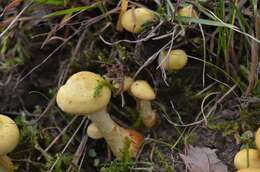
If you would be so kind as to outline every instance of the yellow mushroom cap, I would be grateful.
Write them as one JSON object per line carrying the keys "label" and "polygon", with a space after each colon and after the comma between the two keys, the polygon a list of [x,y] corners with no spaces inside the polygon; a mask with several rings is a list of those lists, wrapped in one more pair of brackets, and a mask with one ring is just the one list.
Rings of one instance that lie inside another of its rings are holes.
{"label": "yellow mushroom cap", "polygon": [[[127,91],[130,87],[134,81],[133,78],[127,76],[125,77],[124,78],[124,86],[123,91]],[[119,83],[115,83],[114,86],[115,88],[119,88],[120,87]]]}
{"label": "yellow mushroom cap", "polygon": [[0,114],[0,155],[5,155],[9,153],[14,150],[17,145],[19,141],[19,130],[16,124],[12,119],[7,116]]}
{"label": "yellow mushroom cap", "polygon": [[[240,151],[236,154],[236,155],[234,159],[234,162],[235,166],[238,170],[248,168],[247,165],[248,160],[249,162],[249,167],[252,168],[260,168],[260,152],[259,154],[258,150],[254,149],[244,149]],[[247,152],[248,150],[248,154],[247,156]]]}
{"label": "yellow mushroom cap", "polygon": [[137,99],[146,100],[151,100],[155,99],[156,96],[155,95],[154,89],[150,86],[148,82],[143,80],[138,80],[136,81],[132,84],[130,88],[130,92],[133,96],[139,98]]}
{"label": "yellow mushroom cap", "polygon": [[159,62],[164,69],[167,70],[179,70],[183,68],[187,63],[188,59],[187,55],[184,50],[178,49],[174,49],[176,50],[171,50],[167,59],[167,52],[162,52],[162,54],[159,60]]}
{"label": "yellow mushroom cap", "polygon": [[[77,115],[87,115],[93,113],[102,109],[106,107],[110,100],[111,95],[111,91],[107,86],[102,86],[102,82],[105,80],[99,75],[92,72],[83,71],[77,73],[73,75],[67,80],[66,84],[61,87],[60,88],[57,94],[56,100],[59,107],[65,112]],[[97,93],[98,88],[98,95],[94,95]]]}
{"label": "yellow mushroom cap", "polygon": [[101,139],[103,136],[101,132],[99,130],[94,123],[92,123],[88,126],[87,131],[87,133],[90,138],[95,139]]}
{"label": "yellow mushroom cap", "polygon": [[137,8],[135,9],[130,9],[126,11],[123,15],[121,19],[121,23],[124,29],[125,29],[128,31],[133,33],[137,33],[141,31],[143,25],[149,22],[155,21],[156,19],[156,17],[152,11],[151,13],[151,10],[144,8]]}
{"label": "yellow mushroom cap", "polygon": [[260,172],[260,168],[245,168],[247,169],[242,169],[236,172]]}
{"label": "yellow mushroom cap", "polygon": [[255,139],[256,145],[259,151],[260,151],[260,128],[259,128],[256,133]]}
{"label": "yellow mushroom cap", "polygon": [[196,11],[194,10],[192,5],[187,5],[189,6],[186,6],[178,10],[177,15],[185,17],[190,17],[197,18],[198,16]]}
{"label": "yellow mushroom cap", "polygon": [[0,156],[0,171],[3,172],[1,171],[5,172],[5,171],[9,172],[13,172],[14,170],[14,166],[11,160],[8,156],[4,155],[5,156]]}

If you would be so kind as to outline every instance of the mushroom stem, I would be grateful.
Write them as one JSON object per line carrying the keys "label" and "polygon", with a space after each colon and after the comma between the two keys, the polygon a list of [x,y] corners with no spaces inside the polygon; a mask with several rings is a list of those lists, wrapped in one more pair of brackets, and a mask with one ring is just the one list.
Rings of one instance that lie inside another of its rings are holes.
{"label": "mushroom stem", "polygon": [[103,136],[113,153],[116,157],[118,159],[122,159],[123,155],[123,151],[124,151],[127,145],[129,142],[129,146],[128,150],[130,154],[131,157],[135,157],[139,149],[142,144],[144,139],[142,135],[137,132],[133,130],[127,129],[121,127],[112,120],[110,116],[106,111],[104,108],[103,110],[93,113],[89,116],[91,120],[97,127]]}
{"label": "mushroom stem", "polygon": [[90,120],[91,118],[91,120],[97,127],[102,134],[105,135],[111,132],[115,125],[116,125],[114,121],[113,121],[108,113],[107,113],[105,108],[101,110],[91,114],[89,117]]}
{"label": "mushroom stem", "polygon": [[156,121],[156,114],[154,110],[152,109],[151,105],[151,101],[143,100],[137,100],[137,102],[140,114],[142,120],[144,125],[149,128],[153,127],[155,125]]}

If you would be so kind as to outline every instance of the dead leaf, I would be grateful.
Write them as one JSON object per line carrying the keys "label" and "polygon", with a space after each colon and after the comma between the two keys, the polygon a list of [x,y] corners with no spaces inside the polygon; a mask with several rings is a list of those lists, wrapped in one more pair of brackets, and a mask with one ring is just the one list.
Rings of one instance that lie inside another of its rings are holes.
{"label": "dead leaf", "polygon": [[186,155],[182,154],[180,154],[181,157],[190,172],[228,172],[227,166],[223,164],[221,160],[219,160],[215,152],[216,152],[216,150],[204,147],[194,147],[190,145],[188,145],[186,151],[187,151]]}
{"label": "dead leaf", "polygon": [[19,5],[20,5],[20,3],[24,0],[11,0],[13,1],[9,3],[4,9],[1,15],[2,15],[6,12],[7,12],[16,7]]}

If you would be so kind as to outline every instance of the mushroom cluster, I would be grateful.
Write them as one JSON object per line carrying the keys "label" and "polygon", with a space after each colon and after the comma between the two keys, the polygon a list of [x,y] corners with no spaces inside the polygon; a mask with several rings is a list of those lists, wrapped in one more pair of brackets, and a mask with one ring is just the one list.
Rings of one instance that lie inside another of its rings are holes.
{"label": "mushroom cluster", "polygon": [[239,170],[236,172],[260,172],[260,127],[256,133],[255,141],[257,149],[243,149],[237,153],[234,159],[234,163],[235,167]]}
{"label": "mushroom cluster", "polygon": [[[126,76],[124,78],[122,91],[127,92],[136,100],[137,108],[139,112],[140,117],[145,127],[150,128],[151,128],[156,125],[156,120],[157,116],[155,110],[152,109],[151,105],[151,101],[155,99],[156,96],[154,90],[147,81],[143,80],[140,80],[134,81],[132,77]],[[88,126],[87,131],[88,136],[93,139],[99,139],[103,138],[103,137],[101,133],[98,129],[95,124],[94,125],[93,123]],[[114,82],[114,87],[119,89],[120,87],[119,83]]]}
{"label": "mushroom cluster", "polygon": [[0,114],[0,157],[0,171],[14,172],[14,166],[11,160],[7,155],[9,153],[13,151],[18,144],[19,140],[19,130],[16,124],[12,119],[7,116]]}
{"label": "mushroom cluster", "polygon": [[[121,27],[130,32],[135,33],[140,33],[143,29],[145,25],[146,24],[157,21],[159,19],[158,18],[155,14],[155,12],[149,9],[144,7],[134,8],[127,10],[128,4],[127,0],[124,0],[121,5],[121,11],[119,17],[119,22],[120,28],[122,28]],[[197,13],[194,9],[192,5],[188,5],[179,9],[177,12],[177,16],[187,17],[194,18],[198,18],[198,14]],[[121,29],[117,29],[120,31],[123,29]]]}
{"label": "mushroom cluster", "polygon": [[[98,136],[92,136],[98,138],[103,137],[106,141],[113,153],[117,159],[121,159],[123,155],[123,151],[125,148],[127,143],[129,143],[128,149],[131,157],[135,157],[143,142],[144,138],[141,134],[136,131],[129,129],[124,128],[120,126],[112,120],[106,109],[111,97],[111,90],[105,86],[99,89],[97,96],[97,89],[104,80],[101,76],[95,73],[86,71],[82,71],[75,74],[71,76],[63,86],[59,88],[56,99],[58,105],[63,111],[71,114],[78,115],[88,116],[95,126],[88,129],[88,132],[93,132],[94,127],[94,131],[100,132]],[[95,130],[96,127],[99,130]]]}

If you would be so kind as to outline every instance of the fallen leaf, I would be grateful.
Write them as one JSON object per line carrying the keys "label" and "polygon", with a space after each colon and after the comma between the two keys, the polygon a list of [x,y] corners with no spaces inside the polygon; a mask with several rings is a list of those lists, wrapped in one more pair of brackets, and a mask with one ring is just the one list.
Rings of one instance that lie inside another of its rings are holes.
{"label": "fallen leaf", "polygon": [[182,154],[180,154],[181,157],[187,167],[190,172],[228,172],[227,166],[223,164],[221,160],[219,160],[216,154],[216,150],[205,147],[194,147],[190,145],[188,145],[186,151],[186,155]]}
{"label": "fallen leaf", "polygon": [[12,0],[4,9],[1,15],[2,15],[6,12],[7,12],[16,7],[19,5],[20,5],[20,3],[24,0]]}

